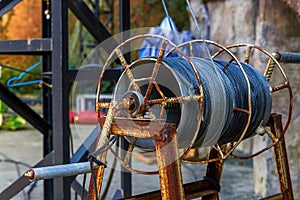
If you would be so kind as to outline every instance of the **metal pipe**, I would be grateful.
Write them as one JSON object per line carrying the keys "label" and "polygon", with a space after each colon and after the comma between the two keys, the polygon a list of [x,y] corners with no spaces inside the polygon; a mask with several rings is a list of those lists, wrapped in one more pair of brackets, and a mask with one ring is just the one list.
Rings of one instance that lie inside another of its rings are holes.
{"label": "metal pipe", "polygon": [[31,181],[33,181],[45,179],[50,179],[59,177],[63,177],[72,176],[80,174],[89,173],[91,172],[90,163],[88,162],[83,162],[81,163],[76,163],[61,165],[52,166],[36,168],[32,168],[27,171],[24,175],[26,177]]}
{"label": "metal pipe", "polygon": [[276,52],[272,54],[279,62],[286,63],[300,63],[300,53],[290,52]]}

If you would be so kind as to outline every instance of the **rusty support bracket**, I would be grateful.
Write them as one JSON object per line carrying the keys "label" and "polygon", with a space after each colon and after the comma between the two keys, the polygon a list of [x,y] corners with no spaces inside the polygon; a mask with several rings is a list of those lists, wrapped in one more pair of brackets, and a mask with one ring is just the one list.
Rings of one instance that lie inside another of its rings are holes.
{"label": "rusty support bracket", "polygon": [[284,136],[283,138],[281,134],[283,132],[282,121],[282,115],[272,114],[270,118],[271,130],[275,135],[278,138],[280,138],[279,142],[274,146],[274,148],[276,163],[278,172],[278,176],[280,185],[280,189],[284,200],[292,200],[294,199],[293,195],[292,184],[290,174],[288,161],[286,148]]}
{"label": "rusty support bracket", "polygon": [[[111,125],[111,134],[114,135],[125,136],[129,136],[139,138],[146,138],[153,139],[156,144],[156,150],[157,162],[159,170],[160,183],[161,187],[161,195],[162,199],[184,199],[184,193],[180,163],[180,159],[178,151],[178,143],[177,139],[176,126],[172,124],[167,124],[155,121],[147,120],[139,120],[129,121],[125,119],[115,118]],[[95,170],[97,190],[99,197],[103,177],[104,169],[100,168]],[[91,181],[89,191],[89,199],[95,199],[96,193],[95,195],[94,185]],[[104,124],[106,118],[100,118],[99,120],[100,124]],[[105,160],[105,154],[102,154],[101,161]]]}
{"label": "rusty support bracket", "polygon": [[176,126],[171,124],[167,124],[164,129],[161,130],[164,140],[155,140],[156,146],[156,150],[157,162],[159,170],[159,174],[161,191],[161,196],[163,200],[172,199],[185,199],[185,196],[183,188],[182,177],[180,163],[180,159],[178,153],[178,143],[176,135]]}

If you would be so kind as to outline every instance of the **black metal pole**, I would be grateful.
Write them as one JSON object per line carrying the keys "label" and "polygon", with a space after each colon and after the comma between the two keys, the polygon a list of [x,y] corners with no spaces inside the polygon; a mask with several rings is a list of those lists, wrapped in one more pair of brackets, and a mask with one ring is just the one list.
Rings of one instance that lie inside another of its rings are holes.
{"label": "black metal pole", "polygon": [[[130,1],[128,0],[119,0],[119,18],[120,28],[121,38],[122,36],[121,41],[122,41],[126,40],[129,35],[130,34],[127,34],[121,33],[130,29]],[[126,171],[127,170],[123,168],[121,172],[121,187],[124,193],[124,196],[127,197],[132,196],[132,177],[131,173]],[[121,149],[123,149],[123,155],[120,156],[124,157],[127,149],[128,149],[129,143],[122,136],[121,141]],[[128,63],[129,63],[130,58],[130,54],[129,53],[124,55],[124,56]]]}
{"label": "black metal pole", "polygon": [[[69,108],[68,103],[69,83],[66,77],[68,77],[68,13],[67,0],[60,0],[62,1],[54,0],[51,5],[51,34],[53,42],[53,49],[51,57],[52,73],[52,105],[53,133],[53,145],[54,155],[53,164],[66,164],[70,162],[69,141],[70,128],[69,125],[69,115],[68,117]],[[70,186],[71,182],[69,178],[64,178],[60,177],[53,180],[53,189],[54,187],[53,195],[54,199],[62,199],[66,200],[70,199]]]}
{"label": "black metal pole", "polygon": [[[43,116],[46,121],[52,126],[52,99],[51,88],[47,87],[44,84],[42,88],[43,97],[42,102],[43,100]],[[51,1],[42,1],[42,35],[43,38],[51,38],[51,20],[46,17],[45,12],[49,11],[50,13],[51,7]],[[53,199],[53,181],[52,179],[50,180],[44,180],[44,198],[45,200],[49,200]],[[44,157],[53,150],[52,143],[52,133],[48,135],[43,137],[43,155]],[[43,74],[52,72],[51,71],[51,53],[47,53],[43,55],[42,60],[43,58],[42,72]],[[51,80],[43,78],[44,79],[42,80],[51,85]]]}

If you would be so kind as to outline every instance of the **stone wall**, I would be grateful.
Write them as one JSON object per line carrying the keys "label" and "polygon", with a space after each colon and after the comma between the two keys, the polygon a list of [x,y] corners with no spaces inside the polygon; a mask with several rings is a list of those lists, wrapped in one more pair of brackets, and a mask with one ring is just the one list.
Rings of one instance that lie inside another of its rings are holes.
{"label": "stone wall", "polygon": [[[253,43],[265,49],[270,52],[283,51],[300,52],[300,4],[299,0],[225,0],[213,1],[207,0],[206,3],[209,20],[205,19],[201,10],[203,6],[199,0],[192,0],[191,2],[194,10],[203,26],[203,23],[209,21],[210,29],[210,39],[226,46],[227,45],[238,43]],[[294,97],[294,105],[292,121],[286,135],[286,140],[288,151],[288,155],[295,199],[300,199],[300,158],[300,99],[300,64],[282,64],[292,86]],[[263,154],[253,159],[254,169],[255,191],[263,196],[267,196],[275,193],[279,191],[274,159],[272,149]],[[287,92],[283,91],[274,96],[273,107],[273,112],[282,113],[284,118],[286,117]],[[265,138],[260,137],[255,139],[253,147],[254,151],[261,145],[265,145],[269,141]],[[265,65],[258,57],[253,64],[262,71]],[[191,20],[191,30],[196,36],[198,33],[195,28],[195,23]],[[235,51],[236,55],[244,56],[244,51]],[[274,77],[282,80],[278,72],[275,72]]]}

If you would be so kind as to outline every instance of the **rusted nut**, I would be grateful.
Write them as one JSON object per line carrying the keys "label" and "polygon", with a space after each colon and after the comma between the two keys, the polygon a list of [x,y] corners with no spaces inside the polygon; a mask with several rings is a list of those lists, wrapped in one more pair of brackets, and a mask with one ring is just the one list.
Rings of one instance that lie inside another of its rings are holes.
{"label": "rusted nut", "polygon": [[31,181],[33,181],[35,177],[35,174],[33,169],[29,169],[24,175],[26,177]]}

